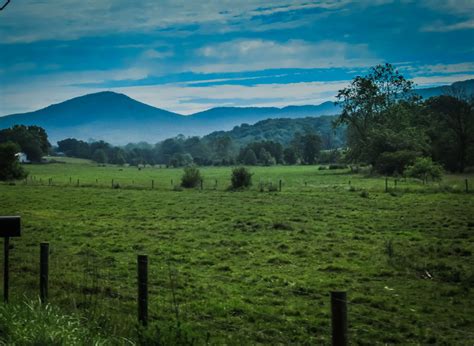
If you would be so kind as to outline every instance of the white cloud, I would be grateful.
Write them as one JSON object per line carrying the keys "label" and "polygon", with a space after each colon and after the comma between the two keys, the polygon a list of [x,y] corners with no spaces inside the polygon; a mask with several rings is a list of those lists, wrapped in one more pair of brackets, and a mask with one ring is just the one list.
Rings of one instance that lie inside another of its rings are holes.
{"label": "white cloud", "polygon": [[0,41],[5,42],[30,42],[50,39],[63,40],[76,39],[84,36],[126,32],[146,32],[154,29],[167,28],[185,25],[213,23],[224,27],[235,21],[242,21],[257,15],[268,15],[274,13],[302,9],[315,8],[332,9],[344,6],[349,0],[330,1],[282,0],[270,0],[263,3],[259,0],[232,1],[228,0],[211,0],[204,2],[184,0],[145,0],[138,2],[126,0],[109,0],[95,1],[73,0],[51,0],[47,1],[15,1],[2,14],[2,20],[0,24]]}
{"label": "white cloud", "polygon": [[161,59],[173,56],[173,52],[168,50],[146,49],[143,53],[143,58],[150,59]]}
{"label": "white cloud", "polygon": [[470,19],[468,20],[459,22],[452,24],[445,24],[441,22],[439,22],[422,27],[421,31],[430,32],[446,32],[462,30],[474,29],[474,19]]}
{"label": "white cloud", "polygon": [[439,85],[444,85],[453,83],[458,81],[462,81],[470,79],[474,79],[474,73],[468,73],[464,74],[460,74],[431,76],[424,76],[416,77],[412,79],[417,87],[425,87]]}
{"label": "white cloud", "polygon": [[208,45],[197,50],[197,55],[203,58],[200,64],[196,63],[188,68],[193,71],[206,73],[215,72],[227,72],[246,71],[279,68],[320,68],[369,66],[380,61],[369,52],[368,46],[364,44],[351,44],[333,41],[322,41],[314,43],[301,40],[290,40],[284,43],[269,40],[255,39],[241,39],[214,45]]}

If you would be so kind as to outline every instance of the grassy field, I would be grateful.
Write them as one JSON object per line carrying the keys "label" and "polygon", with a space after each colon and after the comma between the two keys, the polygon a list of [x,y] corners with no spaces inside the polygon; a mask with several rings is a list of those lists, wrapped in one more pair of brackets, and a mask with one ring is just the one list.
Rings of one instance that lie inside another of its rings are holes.
{"label": "grassy field", "polygon": [[[66,313],[86,315],[103,334],[137,340],[136,322],[136,254],[148,254],[150,265],[150,327],[142,337],[145,344],[148,337],[170,343],[194,337],[198,344],[230,344],[281,343],[330,344],[330,290],[347,290],[350,341],[357,344],[400,343],[474,344],[474,194],[464,192],[466,177],[474,185],[473,176],[446,176],[442,183],[423,184],[412,180],[389,181],[389,192],[385,193],[385,179],[352,174],[347,170],[319,170],[315,167],[252,167],[254,186],[248,191],[228,192],[231,167],[203,168],[204,188],[180,191],[174,188],[183,172],[179,169],[100,166],[84,161],[71,160],[63,164],[30,165],[28,181],[0,185],[0,215],[22,215],[23,237],[13,240],[11,286],[12,302],[20,302],[38,295],[39,242],[50,241],[50,302]],[[282,192],[268,192],[268,185],[277,186],[282,182]]]}

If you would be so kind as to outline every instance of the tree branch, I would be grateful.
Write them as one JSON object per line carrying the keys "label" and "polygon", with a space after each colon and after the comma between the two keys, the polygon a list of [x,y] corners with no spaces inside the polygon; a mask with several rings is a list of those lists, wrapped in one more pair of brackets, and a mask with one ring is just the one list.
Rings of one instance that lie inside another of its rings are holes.
{"label": "tree branch", "polygon": [[6,2],[0,7],[0,11],[2,11],[5,7],[6,9],[6,7],[10,2],[10,0],[6,0]]}

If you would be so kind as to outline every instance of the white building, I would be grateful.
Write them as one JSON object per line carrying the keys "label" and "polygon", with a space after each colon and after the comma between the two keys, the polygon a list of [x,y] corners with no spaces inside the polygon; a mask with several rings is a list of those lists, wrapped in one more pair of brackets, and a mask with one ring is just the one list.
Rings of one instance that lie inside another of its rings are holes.
{"label": "white building", "polygon": [[25,153],[21,152],[15,154],[16,157],[20,163],[29,163],[31,162],[27,159],[27,155]]}

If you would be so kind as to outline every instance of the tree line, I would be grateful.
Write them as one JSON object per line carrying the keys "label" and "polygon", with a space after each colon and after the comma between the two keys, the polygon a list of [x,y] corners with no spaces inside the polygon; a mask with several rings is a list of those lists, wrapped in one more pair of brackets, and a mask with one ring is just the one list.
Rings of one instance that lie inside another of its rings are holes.
{"label": "tree line", "polygon": [[343,110],[333,125],[337,126],[347,126],[347,147],[346,158],[348,162],[366,163],[371,165],[376,172],[384,174],[401,174],[419,158],[426,158],[432,160],[451,172],[464,172],[468,166],[470,171],[474,165],[474,102],[472,92],[457,90],[451,95],[444,95],[430,98],[422,101],[413,88],[413,82],[406,79],[390,64],[374,66],[367,75],[356,77],[347,88],[340,90],[337,96],[337,102]]}
{"label": "tree line", "polygon": [[167,139],[154,145],[144,142],[118,147],[102,141],[90,142],[69,138],[59,141],[54,149],[56,153],[68,156],[89,159],[102,163],[140,165],[165,165],[171,167],[181,167],[193,164],[201,166],[212,165],[232,165],[237,164],[258,165],[293,164],[301,163],[306,164],[313,164],[319,161],[321,150],[321,137],[316,133],[296,133],[290,144],[286,146],[274,141],[259,141],[251,142],[241,148],[228,136],[212,137],[208,138],[179,136]]}

